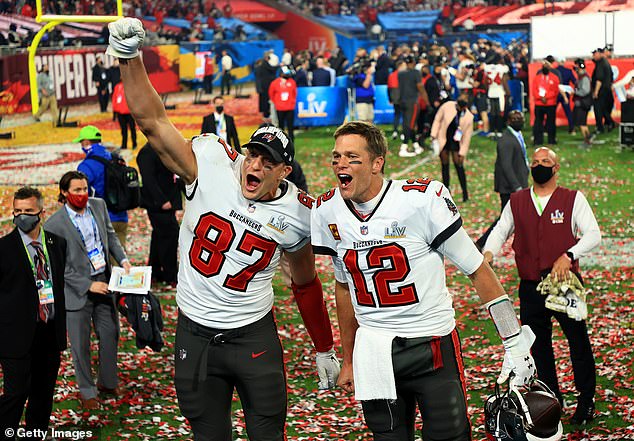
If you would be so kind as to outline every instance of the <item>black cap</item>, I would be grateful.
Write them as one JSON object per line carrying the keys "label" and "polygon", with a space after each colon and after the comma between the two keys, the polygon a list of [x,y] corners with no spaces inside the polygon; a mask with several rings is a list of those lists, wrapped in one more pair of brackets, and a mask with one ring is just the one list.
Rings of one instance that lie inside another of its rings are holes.
{"label": "black cap", "polygon": [[585,68],[585,60],[580,58],[577,58],[574,62],[575,65],[580,68]]}
{"label": "black cap", "polygon": [[592,54],[593,54],[597,52],[602,53],[604,53],[604,48],[598,48],[594,50],[593,49]]}
{"label": "black cap", "polygon": [[407,55],[404,59],[406,63],[410,64],[411,63],[415,63],[415,59],[414,56],[410,55]]}
{"label": "black cap", "polygon": [[254,132],[249,141],[242,147],[247,148],[259,148],[263,149],[270,154],[273,161],[280,163],[284,163],[291,166],[294,156],[294,147],[292,142],[284,131],[274,126],[266,126],[258,129]]}
{"label": "black cap", "polygon": [[556,61],[554,57],[551,55],[549,55],[544,59],[550,63],[554,63]]}

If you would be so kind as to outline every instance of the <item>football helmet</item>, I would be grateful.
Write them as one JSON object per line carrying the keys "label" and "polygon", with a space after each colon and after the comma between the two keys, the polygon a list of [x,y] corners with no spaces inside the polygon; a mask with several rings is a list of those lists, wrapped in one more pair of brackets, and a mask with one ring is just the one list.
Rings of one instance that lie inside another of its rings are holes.
{"label": "football helmet", "polygon": [[510,381],[506,383],[507,391],[503,393],[500,392],[500,385],[496,383],[495,388],[495,394],[490,396],[485,403],[485,430],[488,441],[561,441],[563,434],[563,427],[561,421],[561,407],[554,393],[542,382],[535,380],[526,387],[521,389],[510,385]]}

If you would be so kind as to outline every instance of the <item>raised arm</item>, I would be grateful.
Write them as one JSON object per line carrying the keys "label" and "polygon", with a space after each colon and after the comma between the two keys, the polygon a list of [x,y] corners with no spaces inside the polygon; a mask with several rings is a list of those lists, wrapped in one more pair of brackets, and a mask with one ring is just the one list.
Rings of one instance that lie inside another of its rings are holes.
{"label": "raised arm", "polygon": [[138,19],[124,18],[109,24],[110,38],[110,44],[106,53],[120,58],[120,69],[127,101],[132,115],[143,133],[144,133],[166,167],[179,176],[188,184],[192,183],[197,177],[197,166],[194,154],[191,147],[191,142],[185,139],[168,119],[163,103],[151,84],[142,61],[138,54],[143,41],[144,31],[141,23]]}

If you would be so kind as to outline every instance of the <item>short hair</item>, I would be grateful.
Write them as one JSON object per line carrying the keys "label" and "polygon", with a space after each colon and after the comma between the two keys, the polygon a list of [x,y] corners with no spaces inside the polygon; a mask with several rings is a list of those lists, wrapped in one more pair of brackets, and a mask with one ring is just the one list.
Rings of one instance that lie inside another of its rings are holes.
{"label": "short hair", "polygon": [[39,189],[32,187],[25,186],[18,189],[14,194],[14,200],[24,200],[32,198],[36,198],[38,207],[41,211],[43,208],[43,198],[42,194]]}
{"label": "short hair", "polygon": [[62,192],[63,191],[68,191],[70,187],[70,184],[73,179],[82,179],[88,181],[88,177],[82,171],[72,170],[65,173],[61,178],[59,182],[59,190],[58,201],[62,203],[66,203],[66,199]]}
{"label": "short hair", "polygon": [[355,134],[360,136],[366,140],[367,144],[367,148],[370,154],[372,161],[378,157],[386,157],[388,149],[388,143],[383,131],[373,124],[362,121],[352,121],[339,126],[333,135],[335,140],[342,136]]}
{"label": "short hair", "polygon": [[215,96],[212,101],[212,102],[216,102],[214,101],[221,99],[219,100],[224,100],[223,96]]}

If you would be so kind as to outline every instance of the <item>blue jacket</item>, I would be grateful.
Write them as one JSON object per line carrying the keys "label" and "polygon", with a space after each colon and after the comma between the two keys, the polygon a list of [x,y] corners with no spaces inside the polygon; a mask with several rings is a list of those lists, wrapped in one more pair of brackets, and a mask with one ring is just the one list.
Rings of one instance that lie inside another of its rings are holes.
{"label": "blue jacket", "polygon": [[362,87],[366,77],[366,73],[360,73],[354,76],[353,81],[355,86],[356,92],[356,103],[374,103],[374,94],[375,96],[374,86],[371,81],[369,88]]}
{"label": "blue jacket", "polygon": [[[88,159],[92,156],[97,156],[109,160],[113,157],[102,144],[97,143],[92,145],[86,152],[86,158],[78,165],[77,169],[88,176],[88,183],[94,192],[94,196],[99,198],[104,199],[105,187],[105,166],[98,161]],[[128,216],[127,211],[115,212],[108,210],[111,222],[128,222]]]}
{"label": "blue jacket", "polygon": [[576,78],[573,73],[572,70],[560,64],[560,65],[557,66],[557,70],[560,72],[561,78],[560,84],[563,85],[576,85]]}

